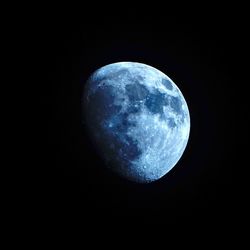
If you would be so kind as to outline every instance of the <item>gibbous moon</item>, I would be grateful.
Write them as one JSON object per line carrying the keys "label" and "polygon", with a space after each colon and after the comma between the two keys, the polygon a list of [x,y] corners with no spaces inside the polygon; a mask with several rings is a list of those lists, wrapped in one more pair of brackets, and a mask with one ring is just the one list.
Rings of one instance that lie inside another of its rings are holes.
{"label": "gibbous moon", "polygon": [[107,167],[121,176],[131,181],[142,183],[147,183],[158,180],[170,171],[177,163],[183,154],[188,141],[190,129],[190,117],[187,104],[180,90],[174,82],[166,75],[160,71],[146,64],[131,62],[119,62],[104,66],[94,72],[89,78],[84,89],[82,100],[83,121],[86,125],[97,151],[105,161]]}

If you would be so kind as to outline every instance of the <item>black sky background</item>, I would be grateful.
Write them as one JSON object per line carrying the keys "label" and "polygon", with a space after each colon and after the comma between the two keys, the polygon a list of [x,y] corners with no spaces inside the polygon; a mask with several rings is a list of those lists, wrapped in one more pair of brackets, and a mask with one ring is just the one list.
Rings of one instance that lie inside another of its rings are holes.
{"label": "black sky background", "polygon": [[[236,126],[236,109],[233,103],[234,93],[233,59],[235,54],[237,28],[230,14],[223,12],[206,14],[205,10],[195,11],[196,15],[180,15],[161,13],[151,16],[141,14],[138,8],[124,14],[113,12],[87,14],[88,9],[84,9],[82,16],[76,18],[74,14],[65,12],[60,14],[50,13],[46,15],[33,27],[36,31],[34,55],[37,59],[36,67],[39,90],[39,97],[37,101],[40,107],[36,138],[38,142],[34,164],[35,172],[33,178],[40,185],[36,196],[40,212],[39,217],[47,221],[52,225],[63,225],[71,223],[84,228],[93,226],[104,227],[111,225],[122,227],[129,224],[134,226],[147,225],[160,225],[164,226],[189,224],[222,226],[229,225],[234,218],[232,209],[234,201],[232,185],[233,181],[233,168],[235,164],[233,157],[233,145],[236,140],[235,132]],[[183,156],[176,166],[166,176],[155,182],[147,185],[131,183],[118,177],[104,168],[104,163],[92,148],[88,135],[81,124],[81,108],[80,104],[84,83],[93,71],[104,65],[121,61],[133,61],[148,64],[167,74],[180,88],[189,106],[191,121],[190,139]]]}

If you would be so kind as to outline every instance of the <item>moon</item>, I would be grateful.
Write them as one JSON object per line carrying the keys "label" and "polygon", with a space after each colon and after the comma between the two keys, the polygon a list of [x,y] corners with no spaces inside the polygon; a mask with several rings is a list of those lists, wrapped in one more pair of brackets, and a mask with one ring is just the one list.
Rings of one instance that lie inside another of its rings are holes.
{"label": "moon", "polygon": [[142,63],[132,62],[118,62],[101,67],[91,75],[86,83],[82,97],[82,120],[88,130],[96,149],[105,162],[106,166],[119,175],[131,181],[141,183],[149,183],[157,180],[164,176],[175,166],[182,156],[188,141],[190,130],[190,117],[188,107],[183,95],[175,83],[166,75],[154,67]]}

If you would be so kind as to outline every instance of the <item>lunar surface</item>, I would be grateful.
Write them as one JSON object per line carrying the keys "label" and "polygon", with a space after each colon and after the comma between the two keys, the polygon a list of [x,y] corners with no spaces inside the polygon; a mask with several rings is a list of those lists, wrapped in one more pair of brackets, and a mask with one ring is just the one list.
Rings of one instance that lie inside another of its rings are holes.
{"label": "lunar surface", "polygon": [[180,90],[170,78],[160,71],[150,66],[141,63],[129,62],[120,62],[107,65],[94,72],[87,81],[82,98],[83,118],[83,122],[85,123],[96,148],[108,167],[121,176],[131,181],[142,183],[147,183],[158,180],[172,169],[180,159],[186,147],[188,140],[190,128],[190,118],[187,104]]}

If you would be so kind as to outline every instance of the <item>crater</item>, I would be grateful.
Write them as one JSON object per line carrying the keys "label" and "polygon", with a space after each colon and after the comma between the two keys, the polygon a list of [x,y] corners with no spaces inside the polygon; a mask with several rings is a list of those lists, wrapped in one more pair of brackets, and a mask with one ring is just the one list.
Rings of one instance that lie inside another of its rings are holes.
{"label": "crater", "polygon": [[135,81],[139,83],[143,83],[144,79],[144,77],[140,75],[136,75],[135,80]]}
{"label": "crater", "polygon": [[176,124],[174,118],[170,117],[172,118],[168,118],[168,125],[171,129],[172,128],[176,127]]}
{"label": "crater", "polygon": [[179,96],[175,97],[174,96],[170,96],[169,99],[170,105],[171,107],[176,113],[181,114],[182,112],[182,104],[181,100]]}
{"label": "crater", "polygon": [[168,80],[164,78],[162,79],[162,83],[167,89],[172,90],[173,88],[173,87],[172,83]]}

